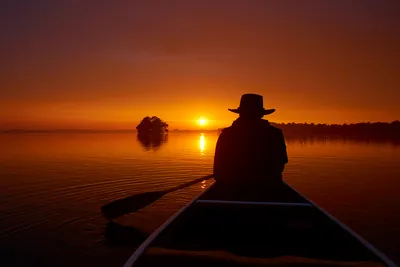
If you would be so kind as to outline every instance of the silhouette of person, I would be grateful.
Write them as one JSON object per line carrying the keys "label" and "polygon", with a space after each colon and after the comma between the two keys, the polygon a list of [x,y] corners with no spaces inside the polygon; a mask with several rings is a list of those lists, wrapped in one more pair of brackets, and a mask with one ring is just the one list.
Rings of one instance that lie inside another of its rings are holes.
{"label": "silhouette of person", "polygon": [[288,160],[285,141],[282,131],[275,127],[271,126],[268,120],[262,120],[263,116],[273,113],[276,109],[264,109],[263,104],[263,96],[255,94],[242,94],[239,108],[235,109],[228,109],[232,112],[239,114],[239,118],[235,120],[231,126],[222,130],[217,142],[214,161],[214,177],[217,185],[227,188],[239,188],[240,190],[246,188],[269,187],[276,184],[282,184],[282,173]]}

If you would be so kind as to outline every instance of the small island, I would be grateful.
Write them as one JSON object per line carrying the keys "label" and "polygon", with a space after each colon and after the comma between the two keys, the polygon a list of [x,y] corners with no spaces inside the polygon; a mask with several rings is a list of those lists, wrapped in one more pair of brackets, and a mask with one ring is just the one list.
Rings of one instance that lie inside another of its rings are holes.
{"label": "small island", "polygon": [[150,117],[148,116],[144,118],[136,128],[138,133],[137,136],[138,140],[147,151],[154,151],[160,149],[161,145],[167,142],[168,127],[167,123],[156,116]]}
{"label": "small island", "polygon": [[153,117],[146,116],[148,117],[143,118],[139,125],[136,128],[138,132],[138,134],[143,135],[159,135],[168,133],[168,124],[156,116],[151,116]]}

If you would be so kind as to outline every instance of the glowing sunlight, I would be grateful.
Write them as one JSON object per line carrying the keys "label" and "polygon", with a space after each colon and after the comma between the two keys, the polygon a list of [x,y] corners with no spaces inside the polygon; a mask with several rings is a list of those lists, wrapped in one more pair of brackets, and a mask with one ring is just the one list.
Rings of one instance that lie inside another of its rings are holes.
{"label": "glowing sunlight", "polygon": [[204,126],[207,124],[208,124],[208,120],[206,118],[202,117],[198,119],[197,122],[199,125]]}

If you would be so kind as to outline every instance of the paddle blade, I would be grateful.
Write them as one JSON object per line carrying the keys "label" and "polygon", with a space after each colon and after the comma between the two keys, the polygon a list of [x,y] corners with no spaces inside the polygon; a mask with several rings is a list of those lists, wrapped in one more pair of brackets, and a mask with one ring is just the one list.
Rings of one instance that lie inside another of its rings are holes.
{"label": "paddle blade", "polygon": [[157,191],[153,192],[147,192],[138,194],[128,197],[114,201],[101,207],[101,210],[104,216],[108,219],[113,219],[138,210],[143,208],[148,205],[157,200],[167,193],[164,191]]}

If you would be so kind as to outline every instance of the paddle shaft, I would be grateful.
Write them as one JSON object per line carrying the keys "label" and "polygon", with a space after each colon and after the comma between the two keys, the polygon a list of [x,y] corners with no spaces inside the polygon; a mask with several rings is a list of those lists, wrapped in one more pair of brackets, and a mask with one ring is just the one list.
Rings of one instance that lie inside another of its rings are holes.
{"label": "paddle shaft", "polygon": [[211,174],[183,184],[174,187],[166,190],[150,192],[141,193],[131,196],[122,199],[116,200],[101,207],[103,215],[109,219],[112,219],[123,215],[129,213],[134,212],[148,205],[169,193],[195,184],[213,177],[213,174]]}
{"label": "paddle shaft", "polygon": [[179,190],[184,188],[198,183],[202,181],[210,179],[214,177],[214,174],[211,174],[197,179],[183,184],[177,186],[166,190],[165,191],[164,190],[165,194],[178,190]]}

